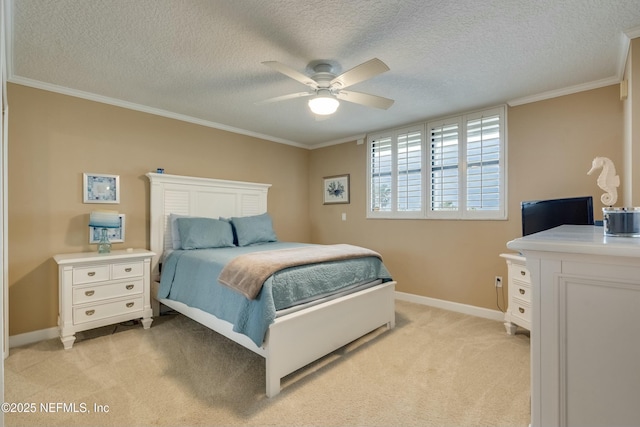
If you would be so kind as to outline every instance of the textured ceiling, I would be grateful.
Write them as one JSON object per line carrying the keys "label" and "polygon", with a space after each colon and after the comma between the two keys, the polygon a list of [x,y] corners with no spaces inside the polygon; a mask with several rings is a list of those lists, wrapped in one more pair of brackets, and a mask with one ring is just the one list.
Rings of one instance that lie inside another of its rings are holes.
{"label": "textured ceiling", "polygon": [[[365,133],[507,102],[518,102],[619,82],[630,38],[640,36],[640,0],[453,0],[327,0],[319,1],[289,0],[134,0],[8,0],[9,81],[103,101],[303,147],[316,147],[362,137]],[[325,58],[339,64],[343,72],[376,56],[387,64],[391,70],[349,88],[393,99],[396,103],[386,111],[343,102],[335,115],[319,122],[308,110],[305,97],[264,105],[254,105],[258,101],[307,89],[303,85],[261,64],[265,61],[278,61],[306,74],[309,62]]]}

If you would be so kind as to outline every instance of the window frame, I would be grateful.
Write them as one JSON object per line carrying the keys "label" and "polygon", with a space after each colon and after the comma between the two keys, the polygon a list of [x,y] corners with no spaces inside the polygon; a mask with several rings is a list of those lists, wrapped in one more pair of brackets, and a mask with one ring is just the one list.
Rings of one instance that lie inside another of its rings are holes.
{"label": "window frame", "polygon": [[[508,172],[507,149],[507,110],[505,105],[433,120],[400,128],[385,130],[368,135],[367,140],[367,195],[366,218],[399,219],[437,219],[470,220],[507,220],[507,180]],[[467,187],[468,123],[473,120],[499,115],[499,130],[500,142],[498,152],[499,207],[495,210],[467,210]],[[432,209],[432,174],[433,170],[431,159],[431,128],[452,124],[458,124],[458,210],[440,211]],[[405,212],[397,210],[398,198],[397,189],[398,171],[398,136],[416,130],[421,129],[421,210]],[[391,138],[391,188],[396,190],[392,192],[391,210],[386,211],[372,211],[372,145],[376,140]]]}

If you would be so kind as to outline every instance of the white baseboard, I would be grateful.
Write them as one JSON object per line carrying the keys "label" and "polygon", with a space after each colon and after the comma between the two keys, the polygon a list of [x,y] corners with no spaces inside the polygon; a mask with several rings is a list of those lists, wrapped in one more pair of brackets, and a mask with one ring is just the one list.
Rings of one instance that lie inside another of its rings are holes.
{"label": "white baseboard", "polygon": [[9,348],[17,347],[45,340],[54,338],[59,337],[59,332],[57,326],[52,328],[44,329],[21,334],[9,336]]}
{"label": "white baseboard", "polygon": [[504,315],[501,311],[488,309],[480,307],[464,304],[443,300],[406,293],[396,291],[396,299],[409,302],[430,306],[447,310],[461,313],[483,318],[500,321],[504,321]]}
{"label": "white baseboard", "polygon": [[[500,321],[504,321],[504,313],[497,310],[493,310],[465,304],[458,303],[396,291],[395,294],[396,299],[443,309],[488,319]],[[9,338],[9,348],[25,345],[45,340],[59,337],[58,327],[54,327],[11,336]]]}

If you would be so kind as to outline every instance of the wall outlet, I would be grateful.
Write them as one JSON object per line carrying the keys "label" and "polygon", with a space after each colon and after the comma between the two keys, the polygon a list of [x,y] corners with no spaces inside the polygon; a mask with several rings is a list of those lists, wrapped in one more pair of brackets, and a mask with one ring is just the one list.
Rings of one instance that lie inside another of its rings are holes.
{"label": "wall outlet", "polygon": [[502,277],[500,276],[495,276],[495,287],[497,288],[501,288],[502,286]]}

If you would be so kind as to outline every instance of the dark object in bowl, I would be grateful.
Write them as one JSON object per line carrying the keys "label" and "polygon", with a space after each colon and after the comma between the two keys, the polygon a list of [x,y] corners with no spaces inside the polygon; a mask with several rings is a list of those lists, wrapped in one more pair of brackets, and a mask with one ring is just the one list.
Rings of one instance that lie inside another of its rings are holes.
{"label": "dark object in bowl", "polygon": [[610,208],[603,208],[603,218],[604,234],[608,236],[631,237],[640,237],[640,208],[636,207],[628,208]]}

